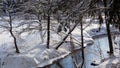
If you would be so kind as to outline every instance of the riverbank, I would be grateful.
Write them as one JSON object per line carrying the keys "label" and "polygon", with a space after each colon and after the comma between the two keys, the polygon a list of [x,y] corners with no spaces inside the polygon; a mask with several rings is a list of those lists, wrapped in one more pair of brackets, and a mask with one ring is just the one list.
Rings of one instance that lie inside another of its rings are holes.
{"label": "riverbank", "polygon": [[109,59],[99,65],[97,68],[120,68],[120,57],[113,56],[112,55]]}
{"label": "riverbank", "polygon": [[114,39],[113,43],[114,41],[114,55],[113,55],[108,58],[98,66],[96,67],[99,68],[120,68],[120,34],[118,34]]}
{"label": "riverbank", "polygon": [[[24,35],[20,38],[18,38],[18,45],[19,43],[18,47],[19,47],[21,53],[19,54],[15,53],[15,50],[12,39],[9,34],[8,32],[3,32],[5,33],[1,34],[0,39],[2,43],[0,43],[0,59],[1,57],[0,62],[1,68],[36,68],[36,67],[40,68],[51,65],[51,64],[56,63],[56,62],[65,58],[73,53],[72,51],[76,51],[75,52],[80,50],[81,48],[80,43],[81,45],[81,38],[80,33],[80,29],[76,28],[78,29],[75,29],[72,33],[73,37],[75,42],[74,41],[74,46],[71,46],[69,38],[64,42],[64,44],[57,50],[53,48],[58,44],[56,42],[60,41],[62,37],[65,37],[63,36],[61,37],[57,34],[51,31],[52,32],[51,37],[51,42],[52,44],[50,45],[50,49],[48,49],[47,50],[46,45],[45,43],[41,44],[40,41],[40,37],[38,32],[33,33],[29,34],[30,33],[22,34]],[[106,35],[101,33],[95,34],[94,32],[94,36],[88,32],[84,31],[84,40],[85,42],[84,47],[87,47],[89,43],[93,43],[95,40],[91,39],[94,38],[95,36],[95,38],[104,36]]]}
{"label": "riverbank", "polygon": [[[104,33],[103,34],[101,33],[96,35],[95,35],[91,38],[94,38],[94,40],[98,38],[106,37],[106,35],[108,34]],[[49,67],[56,63],[57,63],[61,60],[65,59],[66,57],[71,56],[71,53],[66,56],[65,57],[53,62],[52,64],[46,66],[44,67]],[[103,57],[98,65],[102,63],[103,63],[109,59],[112,59],[108,57],[107,58],[105,57],[104,59]],[[114,31],[110,33],[113,34],[119,35],[120,33],[118,31]],[[38,68],[41,68],[40,64],[39,66],[38,64]],[[107,53],[108,50],[104,51]],[[94,68],[98,67],[100,66],[97,66]],[[100,68],[102,68],[101,66]],[[108,38],[106,38],[106,39],[107,39]],[[104,42],[105,42],[105,41],[104,40]],[[106,40],[106,42],[107,42],[107,41]],[[104,43],[104,45],[105,45],[105,44]],[[87,47],[87,46],[86,45],[86,47]],[[79,51],[80,51],[80,50],[79,49]],[[71,66],[71,68],[72,68],[72,67]]]}
{"label": "riverbank", "polygon": [[[103,37],[107,36],[107,33],[100,33],[102,34],[97,34],[92,36],[93,39]],[[114,31],[110,33],[113,35],[120,35],[120,32],[118,31]]]}
{"label": "riverbank", "polygon": [[[46,48],[46,44],[44,43],[40,43],[40,39],[41,39],[39,35],[39,32],[31,33],[32,34],[27,33],[23,34],[24,35],[20,38],[17,38],[18,42],[16,43],[18,43],[18,47],[20,50],[20,54],[15,53],[15,50],[13,42],[11,37],[9,33],[10,32],[3,32],[2,34],[1,32],[0,39],[1,41],[0,46],[0,67],[3,68],[32,68],[30,67],[36,68],[36,66],[41,67],[43,67],[51,64],[58,60],[62,59],[69,55],[70,55],[72,50],[79,50],[81,48],[80,43],[79,41],[77,44],[74,44],[74,49],[71,45],[69,41],[70,40],[66,40],[69,42],[66,42],[57,50],[53,48],[57,45],[57,42],[61,40],[61,37],[57,34],[53,32],[51,36],[51,42],[52,44],[50,45],[50,49],[48,49]],[[74,34],[74,39],[75,37],[78,41],[80,38],[80,34],[75,33],[77,34],[72,33]],[[87,39],[84,40],[89,41],[89,38],[87,38]],[[85,44],[85,48],[87,46],[86,42]],[[86,36],[84,37],[85,39],[86,37]]]}

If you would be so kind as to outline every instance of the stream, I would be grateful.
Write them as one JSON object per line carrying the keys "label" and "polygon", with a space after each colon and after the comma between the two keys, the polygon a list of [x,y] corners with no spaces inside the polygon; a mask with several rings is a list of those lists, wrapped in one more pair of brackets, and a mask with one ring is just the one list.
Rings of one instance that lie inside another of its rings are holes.
{"label": "stream", "polygon": [[102,60],[109,57],[109,54],[106,52],[109,51],[108,38],[106,37],[101,37],[103,38],[99,38],[95,39],[94,44],[90,46],[87,46],[85,49],[85,64],[86,68],[95,68],[95,66],[92,66],[91,63],[95,63],[99,64]]}
{"label": "stream", "polygon": [[[85,57],[85,61],[84,66],[83,68],[96,68],[96,65],[94,64],[99,64],[104,58],[108,58],[109,56],[107,52],[109,49],[107,37],[103,37],[95,39],[94,44],[90,45],[88,45],[85,49],[85,55],[84,53]],[[81,55],[81,51],[77,51],[79,52],[76,52],[72,55],[68,56],[65,58],[49,66],[51,68],[78,68],[75,66],[79,66],[78,67],[79,68],[80,63],[82,62],[81,59],[82,61]]]}

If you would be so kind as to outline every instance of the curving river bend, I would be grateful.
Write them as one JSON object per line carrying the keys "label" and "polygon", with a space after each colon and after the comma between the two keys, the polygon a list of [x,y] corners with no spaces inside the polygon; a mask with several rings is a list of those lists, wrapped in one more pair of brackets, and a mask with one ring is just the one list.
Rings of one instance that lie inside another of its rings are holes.
{"label": "curving river bend", "polygon": [[[94,42],[94,44],[90,45],[88,45],[85,49],[85,59],[84,68],[98,68],[95,66],[90,64],[96,63],[94,64],[100,64],[104,59],[109,57],[108,53],[106,52],[109,50],[108,41],[107,37],[99,37],[101,38],[96,38]],[[76,64],[78,67],[82,59],[81,58],[81,51],[79,51],[77,52],[72,55],[68,56],[65,58],[49,66],[51,68],[76,68]]]}

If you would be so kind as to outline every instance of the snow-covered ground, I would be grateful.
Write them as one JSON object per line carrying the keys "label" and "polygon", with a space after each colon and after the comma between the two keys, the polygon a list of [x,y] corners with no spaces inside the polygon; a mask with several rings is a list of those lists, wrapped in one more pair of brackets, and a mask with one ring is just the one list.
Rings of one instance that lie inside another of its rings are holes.
{"label": "snow-covered ground", "polygon": [[21,39],[22,38],[18,38],[19,42],[18,40],[18,48],[19,48],[21,53],[20,54],[16,54],[15,51],[15,47],[14,47],[12,39],[8,32],[7,33],[5,32],[1,34],[0,41],[1,42],[0,45],[0,50],[1,68],[28,68],[32,67],[37,66],[37,64],[43,63],[49,60],[50,59],[52,59],[60,56],[61,55],[67,54],[70,52],[68,51],[64,51],[64,49],[62,50],[48,49],[46,48],[46,44],[43,43],[43,44],[40,43],[39,34],[40,33],[36,33],[29,35],[26,36],[28,37]]}
{"label": "snow-covered ground", "polygon": [[[101,64],[100,62],[100,65],[94,67],[97,68],[120,68],[120,34],[119,30],[116,29],[111,26],[110,30],[111,28],[111,32],[113,35],[112,39],[113,37],[113,44],[114,52],[114,56],[111,56],[105,59],[104,60]],[[93,28],[87,27],[90,28],[85,30],[91,35],[89,36],[92,36],[94,38],[98,37],[99,38],[100,37],[108,35],[107,34],[105,25],[101,26],[101,30],[99,31],[98,25],[92,24],[95,26]],[[99,43],[104,43],[105,41],[101,42]],[[105,46],[105,44],[103,44],[104,46]],[[104,48],[105,48],[105,47],[104,47]]]}
{"label": "snow-covered ground", "polygon": [[120,57],[111,56],[110,58],[98,66],[96,67],[99,68],[120,68]]}
{"label": "snow-covered ground", "polygon": [[[62,35],[60,35],[56,33],[53,31],[51,31],[51,38],[50,49],[47,49],[46,46],[46,42],[42,43],[41,44],[41,40],[40,33],[36,31],[30,32],[32,33],[26,32],[24,33],[19,36],[15,36],[17,37],[17,41],[18,47],[19,48],[21,53],[19,54],[15,53],[15,48],[13,43],[13,39],[10,35],[9,32],[5,31],[6,32],[1,32],[0,37],[0,67],[3,68],[33,68],[37,66],[42,67],[49,64],[52,64],[52,62],[65,57],[66,56],[71,52],[72,48],[72,47],[69,42],[63,44],[58,50],[54,49],[59,42],[60,41],[61,41],[64,36],[64,34]],[[94,36],[104,34],[106,33],[105,29],[103,26],[100,32],[96,32],[97,29],[98,31],[98,25],[94,24],[87,28],[84,32],[84,39],[85,45],[86,47],[88,43],[89,44],[93,43],[94,40],[91,38]],[[81,48],[79,44],[81,43],[80,30],[81,29],[77,28],[72,32],[72,35],[74,43],[79,43],[74,45],[75,49],[77,49]],[[44,41],[46,41],[46,37],[44,37]],[[66,41],[70,41],[68,37]],[[19,30],[18,28],[17,30]],[[93,26],[95,27],[92,27]]]}
{"label": "snow-covered ground", "polygon": [[[63,44],[58,50],[54,49],[54,48],[64,36],[65,35],[59,35],[53,31],[51,31],[51,38],[50,49],[47,49],[46,46],[46,42],[42,43],[41,44],[41,40],[40,33],[36,31],[30,32],[32,33],[27,32],[23,33],[19,36],[16,34],[14,35],[16,35],[18,47],[20,51],[20,54],[15,53],[15,49],[13,41],[13,39],[8,31],[2,32],[0,31],[1,32],[0,37],[0,67],[3,68],[31,68],[31,67],[33,68],[37,66],[41,66],[40,67],[50,64],[52,64],[52,62],[57,60],[63,58],[69,54],[73,48],[71,47],[69,42]],[[72,33],[74,40],[75,43],[79,43],[74,45],[75,49],[77,49],[81,48],[80,45],[80,41],[81,43],[80,38],[81,38],[80,35],[80,29],[76,28]],[[85,47],[86,45],[87,47],[87,42],[88,44],[93,43],[93,40],[90,35],[86,32],[84,32]],[[44,42],[46,39],[46,37],[44,37]],[[68,37],[67,41],[70,41]],[[18,28],[17,31],[19,30]],[[1,27],[0,29],[2,29]]]}
{"label": "snow-covered ground", "polygon": [[[88,26],[85,30],[87,33],[88,31],[88,34],[92,37],[94,37],[92,38],[99,36],[97,37],[102,36],[107,34],[107,33],[105,24],[104,24],[100,27],[99,25],[97,24],[92,24],[92,26],[91,24],[89,28]],[[120,34],[119,30],[116,29],[111,26],[110,29],[111,33],[115,34],[116,33]],[[100,28],[100,29],[99,31],[99,26]]]}

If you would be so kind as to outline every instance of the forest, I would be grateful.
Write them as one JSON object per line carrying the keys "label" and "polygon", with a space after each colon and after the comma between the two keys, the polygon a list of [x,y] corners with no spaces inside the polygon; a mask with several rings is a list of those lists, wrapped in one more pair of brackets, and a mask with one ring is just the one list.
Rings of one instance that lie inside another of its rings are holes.
{"label": "forest", "polygon": [[120,68],[120,0],[0,0],[0,68]]}

